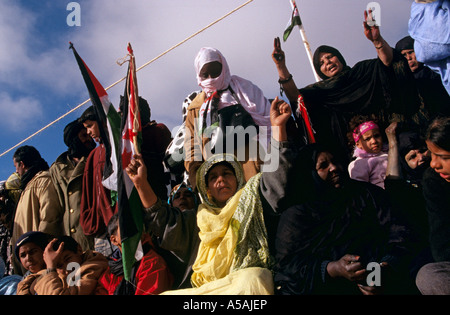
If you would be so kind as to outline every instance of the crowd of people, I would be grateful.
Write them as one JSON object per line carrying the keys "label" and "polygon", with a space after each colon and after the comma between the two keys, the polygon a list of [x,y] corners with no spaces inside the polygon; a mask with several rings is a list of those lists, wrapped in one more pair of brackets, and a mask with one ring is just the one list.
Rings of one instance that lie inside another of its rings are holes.
{"label": "crowd of people", "polygon": [[[196,79],[201,91],[190,94],[183,123],[182,151],[185,157],[177,164],[168,164],[174,139],[166,126],[151,119],[150,105],[143,97],[139,98],[142,127],[142,147],[125,168],[138,193],[142,206],[143,231],[141,239],[143,256],[134,263],[129,280],[124,275],[117,190],[104,183],[107,141],[101,133],[102,122],[92,105],[65,127],[62,139],[68,148],[50,166],[35,147],[23,145],[13,155],[14,173],[1,183],[0,242],[0,293],[6,295],[189,295],[217,294],[236,295],[365,294],[450,294],[450,97],[441,77],[416,58],[413,37],[407,36],[391,47],[381,35],[379,26],[367,24],[367,11],[363,34],[373,45],[378,58],[360,61],[351,68],[337,48],[324,45],[318,47],[313,56],[315,70],[322,80],[299,89],[288,69],[280,40],[275,38],[272,58],[279,75],[278,82],[287,99],[266,97],[261,89],[250,81],[233,74],[219,49],[202,47],[194,60]],[[309,116],[300,116],[297,109],[300,94]],[[305,127],[306,122],[312,123],[314,138],[308,138]]]}

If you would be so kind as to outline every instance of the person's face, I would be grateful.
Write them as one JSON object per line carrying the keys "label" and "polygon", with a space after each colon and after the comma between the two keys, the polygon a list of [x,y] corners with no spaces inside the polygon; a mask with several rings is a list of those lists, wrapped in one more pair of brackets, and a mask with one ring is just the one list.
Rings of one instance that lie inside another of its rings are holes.
{"label": "person's face", "polygon": [[19,176],[21,176],[25,173],[26,169],[24,163],[21,161],[15,161],[17,160],[13,158],[14,168],[15,166],[16,172],[17,172]]}
{"label": "person's face", "polygon": [[338,74],[343,70],[343,65],[340,61],[338,57],[330,53],[320,53],[320,69],[322,73],[326,76],[330,78],[337,75]]}
{"label": "person's face", "polygon": [[368,153],[376,153],[374,154],[381,152],[383,143],[382,137],[379,129],[371,129],[362,134],[360,138],[356,143],[357,147],[367,152]]}
{"label": "person's face", "polygon": [[200,71],[199,76],[202,80],[210,79],[218,77],[221,74],[222,70],[222,65],[219,61],[216,61],[205,64]]}
{"label": "person's face", "polygon": [[37,272],[46,268],[45,262],[43,258],[43,249],[34,243],[29,242],[22,245],[19,249],[19,259],[21,263],[24,268],[32,273],[37,273]]}
{"label": "person's face", "polygon": [[428,149],[431,153],[431,158],[430,167],[434,169],[440,176],[448,182],[450,182],[450,152],[443,149],[428,140],[426,141]]}
{"label": "person's face", "polygon": [[415,51],[412,49],[408,49],[406,50],[402,50],[401,53],[407,60],[411,71],[414,72],[419,68],[420,64],[417,60],[416,58]]}
{"label": "person's face", "polygon": [[173,197],[172,203],[174,207],[177,207],[181,210],[193,209],[195,206],[195,201],[193,193],[187,188],[185,187],[181,187],[176,193]]}
{"label": "person's face", "polygon": [[341,187],[342,183],[342,179],[341,175],[342,173],[342,169],[341,165],[335,162],[332,154],[328,152],[321,152],[318,156],[316,163],[316,171],[320,178],[332,186],[336,188]]}
{"label": "person's face", "polygon": [[405,155],[405,160],[411,169],[415,169],[419,166],[423,164],[428,162],[430,158],[429,156],[430,154],[429,149],[428,151],[426,147],[421,149],[417,149],[411,150]]}
{"label": "person's face", "polygon": [[75,253],[69,250],[63,250],[62,255],[61,253],[61,258],[57,264],[56,268],[58,273],[62,275],[66,275],[73,271],[71,270],[67,270],[67,268],[68,264],[73,262],[78,263],[81,267],[82,261],[82,253],[80,248],[79,248],[77,253]]}
{"label": "person's face", "polygon": [[96,121],[89,120],[85,120],[87,121],[83,122],[83,125],[86,129],[87,135],[89,136],[97,142],[100,142],[101,138],[100,136],[100,132],[98,124]]}
{"label": "person's face", "polygon": [[90,150],[91,149],[95,148],[95,146],[96,146],[94,141],[93,138],[88,135],[87,130],[86,128],[83,128],[79,131],[78,136],[79,139],[85,147]]}
{"label": "person's face", "polygon": [[207,192],[213,199],[218,206],[221,207],[225,206],[227,200],[235,194],[237,190],[237,179],[232,170],[228,166],[220,164],[211,168],[207,176],[208,183]]}
{"label": "person's face", "polygon": [[119,227],[118,227],[115,233],[116,234],[111,235],[110,238],[112,244],[118,247],[121,252],[122,250],[122,243],[121,238],[120,231]]}

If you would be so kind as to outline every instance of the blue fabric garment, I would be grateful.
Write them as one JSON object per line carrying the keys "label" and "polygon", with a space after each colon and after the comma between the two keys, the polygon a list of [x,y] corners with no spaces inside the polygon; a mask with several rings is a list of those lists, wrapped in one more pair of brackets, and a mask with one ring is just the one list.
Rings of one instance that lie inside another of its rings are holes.
{"label": "blue fabric garment", "polygon": [[438,0],[431,3],[419,3],[413,2],[411,9],[411,14],[408,26],[408,30],[411,37],[415,40],[414,49],[417,60],[424,63],[434,71],[440,74],[443,84],[450,96],[450,4],[450,0]]}
{"label": "blue fabric garment", "polygon": [[17,275],[8,275],[10,276],[6,276],[1,279],[0,280],[0,295],[16,295],[17,287],[18,283],[22,280],[22,277]]}
{"label": "blue fabric garment", "polygon": [[22,280],[22,277],[17,275],[4,276],[6,268],[4,262],[2,258],[0,258],[0,295],[15,295],[16,293],[18,283]]}

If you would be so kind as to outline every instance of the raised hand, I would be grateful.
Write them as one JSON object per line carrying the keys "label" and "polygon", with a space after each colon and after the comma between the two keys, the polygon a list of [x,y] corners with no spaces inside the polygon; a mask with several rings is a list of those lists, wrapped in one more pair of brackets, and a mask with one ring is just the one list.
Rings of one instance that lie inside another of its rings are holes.
{"label": "raised hand", "polygon": [[281,49],[281,45],[279,37],[276,37],[274,40],[274,49],[272,53],[272,58],[276,65],[286,62],[285,61],[285,54],[283,50]]}
{"label": "raised hand", "polygon": [[373,42],[375,41],[379,41],[381,36],[380,33],[379,26],[375,23],[373,25],[369,25],[368,20],[375,22],[372,16],[372,11],[370,10],[368,11],[364,11],[364,20],[363,24],[364,28],[364,33],[367,39],[368,39]]}
{"label": "raised hand", "polygon": [[135,154],[126,169],[125,169],[128,175],[132,181],[135,185],[141,185],[145,182],[147,181],[147,169],[145,165],[141,154]]}
{"label": "raised hand", "polygon": [[286,101],[280,100],[277,96],[272,103],[270,113],[271,125],[280,127],[285,126],[288,120],[292,113],[292,111],[290,105],[285,102]]}
{"label": "raised hand", "polygon": [[43,254],[43,258],[46,264],[47,268],[58,268],[59,264],[60,266],[62,262],[62,253],[64,249],[64,243],[62,242],[56,251],[53,248],[54,243],[58,240],[56,239],[52,239],[46,247]]}

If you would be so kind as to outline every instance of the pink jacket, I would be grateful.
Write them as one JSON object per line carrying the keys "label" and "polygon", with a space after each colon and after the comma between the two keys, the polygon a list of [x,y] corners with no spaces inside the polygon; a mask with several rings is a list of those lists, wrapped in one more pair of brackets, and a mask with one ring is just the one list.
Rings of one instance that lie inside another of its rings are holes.
{"label": "pink jacket", "polygon": [[362,181],[369,182],[378,186],[384,189],[384,182],[386,175],[386,171],[388,159],[388,155],[386,151],[382,150],[381,152],[376,154],[372,153],[368,153],[362,149],[356,148],[353,155],[356,159],[350,162],[348,167],[348,171],[351,178],[357,180]]}

